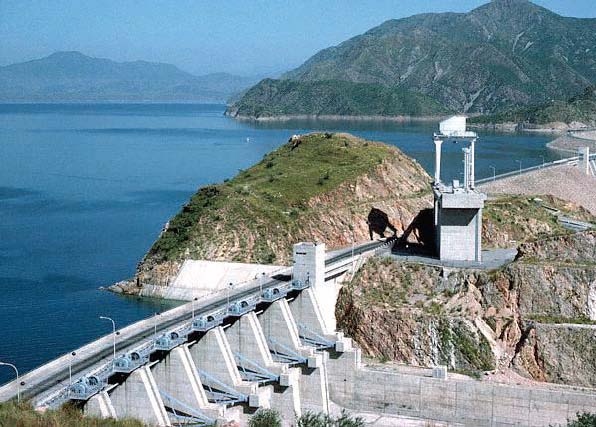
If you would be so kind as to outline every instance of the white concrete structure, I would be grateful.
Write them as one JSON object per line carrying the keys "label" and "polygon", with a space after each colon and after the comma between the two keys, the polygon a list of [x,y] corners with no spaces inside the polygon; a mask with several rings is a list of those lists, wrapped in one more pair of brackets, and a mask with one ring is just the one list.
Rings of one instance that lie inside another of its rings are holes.
{"label": "white concrete structure", "polygon": [[[474,187],[475,177],[475,144],[477,137],[476,133],[466,131],[466,116],[456,116],[440,123],[440,133],[434,135],[435,151],[435,178],[433,186],[434,200],[434,222],[436,251],[439,259],[446,261],[462,261],[481,262],[482,246],[481,242],[482,222],[482,211],[486,196],[476,191]],[[441,145],[443,140],[457,138],[470,140],[470,146],[463,148],[464,158],[464,181],[462,187],[457,180],[450,185],[443,184],[440,179],[441,161]]]}
{"label": "white concrete structure", "polygon": [[195,298],[201,298],[227,289],[229,282],[236,285],[254,280],[264,274],[269,275],[284,267],[272,265],[227,262],[196,260],[184,260],[184,262],[173,282],[168,286],[145,285],[141,291],[141,296],[156,297],[185,301],[189,301]]}

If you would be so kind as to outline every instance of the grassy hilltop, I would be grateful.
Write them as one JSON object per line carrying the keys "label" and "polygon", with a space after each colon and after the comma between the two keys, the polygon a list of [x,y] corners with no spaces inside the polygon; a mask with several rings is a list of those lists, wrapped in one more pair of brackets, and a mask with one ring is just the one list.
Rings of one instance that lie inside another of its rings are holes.
{"label": "grassy hilltop", "polygon": [[145,257],[139,269],[139,282],[155,282],[156,277],[173,274],[185,258],[266,263],[286,263],[290,260],[292,244],[303,240],[324,242],[331,247],[346,245],[351,241],[352,228],[357,241],[369,239],[367,216],[373,207],[383,210],[398,229],[403,229],[422,208],[428,205],[430,196],[429,177],[420,165],[396,148],[380,143],[363,140],[347,134],[309,134],[292,140],[264,157],[260,162],[223,183],[201,188],[172,220]]}

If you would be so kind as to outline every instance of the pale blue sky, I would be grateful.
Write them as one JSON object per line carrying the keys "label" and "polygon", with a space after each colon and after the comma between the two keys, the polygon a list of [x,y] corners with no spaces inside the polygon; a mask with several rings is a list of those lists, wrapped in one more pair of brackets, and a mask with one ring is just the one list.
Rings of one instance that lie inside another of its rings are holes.
{"label": "pale blue sky", "polygon": [[[187,71],[198,74],[221,71],[247,75],[269,73],[293,68],[321,49],[338,43],[392,18],[399,18],[418,13],[450,11],[465,12],[486,2],[486,0],[319,0],[271,1],[257,0],[181,0],[176,1],[104,0],[54,0],[50,1],[0,0],[0,65],[37,58],[61,50],[77,50],[89,55],[122,61],[139,59],[172,63]],[[565,16],[596,17],[596,0],[537,0],[534,2]]]}

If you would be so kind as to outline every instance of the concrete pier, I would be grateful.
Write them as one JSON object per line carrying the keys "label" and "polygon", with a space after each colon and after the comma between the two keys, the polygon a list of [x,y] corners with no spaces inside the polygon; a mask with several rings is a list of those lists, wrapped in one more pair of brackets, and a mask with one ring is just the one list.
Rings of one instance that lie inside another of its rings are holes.
{"label": "concrete pier", "polygon": [[171,426],[171,424],[158,388],[149,366],[143,366],[132,372],[125,382],[114,389],[110,395],[110,399],[118,418],[136,418],[149,425],[156,426]]}
{"label": "concrete pier", "polygon": [[258,317],[269,344],[273,351],[284,352],[290,356],[294,355],[305,358],[306,366],[301,366],[300,387],[300,397],[302,410],[329,413],[329,398],[327,385],[325,359],[326,353],[318,354],[312,348],[302,345],[299,335],[298,328],[288,304],[287,300],[283,299],[275,302]]}
{"label": "concrete pier", "polygon": [[295,416],[301,414],[301,405],[299,389],[300,370],[281,363],[275,362],[272,357],[264,334],[256,314],[252,312],[241,317],[225,331],[231,349],[234,354],[238,366],[243,366],[247,369],[260,370],[253,363],[264,369],[265,375],[270,374],[278,375],[279,379],[275,381],[267,381],[267,386],[260,386],[260,389],[267,388],[270,394],[270,407],[278,411],[283,420],[285,425],[290,425],[294,422]]}
{"label": "concrete pier", "polygon": [[209,403],[199,376],[198,372],[188,349],[188,344],[175,348],[160,361],[152,366],[152,372],[163,399],[164,393],[173,399],[164,399],[164,405],[172,408],[175,410],[183,412],[189,407],[214,419],[219,418],[224,416],[223,408]]}
{"label": "concrete pier", "polygon": [[93,396],[88,400],[84,406],[83,411],[85,415],[88,415],[103,418],[112,418],[117,419],[117,415],[115,409],[107,392],[103,391]]}
{"label": "concrete pier", "polygon": [[[239,371],[233,354],[226,336],[222,327],[217,327],[210,330],[196,343],[189,348],[190,353],[195,364],[199,371],[205,372],[211,377],[244,395],[248,396],[248,405],[252,407],[269,407],[268,395],[268,390],[259,390],[258,385],[254,383],[243,381]],[[202,383],[213,386],[215,384],[206,384],[203,378]]]}

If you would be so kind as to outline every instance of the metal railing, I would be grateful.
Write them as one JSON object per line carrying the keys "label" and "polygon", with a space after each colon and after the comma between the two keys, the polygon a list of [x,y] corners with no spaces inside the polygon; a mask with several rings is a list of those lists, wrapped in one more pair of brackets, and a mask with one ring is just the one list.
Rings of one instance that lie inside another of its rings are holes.
{"label": "metal railing", "polygon": [[[491,182],[514,176],[521,175],[532,171],[539,170],[556,166],[573,163],[579,161],[580,157],[577,156],[567,158],[550,162],[548,162],[522,169],[495,175],[491,177],[484,178],[475,180],[476,184],[482,184]],[[596,158],[596,154],[592,154],[589,159]]]}

